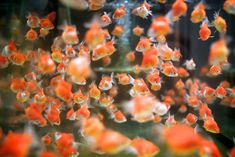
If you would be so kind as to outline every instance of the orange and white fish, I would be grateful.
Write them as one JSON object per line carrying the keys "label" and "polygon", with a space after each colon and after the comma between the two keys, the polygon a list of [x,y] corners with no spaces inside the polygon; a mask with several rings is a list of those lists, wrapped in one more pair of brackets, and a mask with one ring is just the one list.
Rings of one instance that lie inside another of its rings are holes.
{"label": "orange and white fish", "polygon": [[92,60],[95,61],[96,61],[104,57],[112,55],[116,50],[115,45],[114,47],[115,41],[113,40],[111,40],[102,44],[97,45],[93,50],[92,53]]}
{"label": "orange and white fish", "polygon": [[227,24],[225,20],[225,19],[218,15],[220,14],[216,13],[215,12],[213,24],[216,29],[219,33],[226,33],[227,31]]}
{"label": "orange and white fish", "polygon": [[101,91],[100,91],[95,83],[92,83],[89,87],[89,95],[90,97],[96,99],[94,100],[99,100],[101,93]]}
{"label": "orange and white fish", "polygon": [[110,14],[107,14],[105,11],[104,14],[100,17],[101,25],[103,26],[107,26],[111,24],[112,22],[111,17],[110,19]]}
{"label": "orange and white fish", "polygon": [[184,64],[187,70],[195,70],[196,66],[196,65],[193,59],[189,59],[191,60],[186,60]]}
{"label": "orange and white fish", "polygon": [[157,146],[153,143],[152,142],[145,139],[143,138],[137,137],[133,139],[131,143],[131,147],[136,155],[139,157],[153,157],[159,153],[160,151],[159,147]]}
{"label": "orange and white fish", "polygon": [[55,88],[55,92],[57,97],[68,103],[71,102],[73,94],[71,90],[72,90],[72,85],[66,81],[65,80],[61,80]]}
{"label": "orange and white fish", "polygon": [[18,51],[11,53],[8,57],[8,58],[13,64],[21,66],[25,63],[27,59],[27,55],[26,54],[19,51]]}
{"label": "orange and white fish", "polygon": [[206,139],[202,139],[201,141],[200,139],[199,146],[199,155],[202,156],[207,156],[218,157],[222,157],[222,156],[218,148],[214,142]]}
{"label": "orange and white fish", "polygon": [[208,131],[214,133],[220,133],[220,129],[213,117],[206,117],[204,120],[203,128],[204,128]]}
{"label": "orange and white fish", "polygon": [[148,38],[141,38],[137,44],[135,50],[139,52],[144,52],[149,49],[150,49],[152,44],[150,39]]}
{"label": "orange and white fish", "polygon": [[115,19],[119,19],[123,18],[126,14],[126,8],[124,6],[117,8],[114,12],[112,18]]}
{"label": "orange and white fish", "polygon": [[143,79],[133,79],[132,81],[131,79],[131,84],[133,85],[130,91],[129,90],[129,94],[133,97],[143,95],[145,95],[149,93],[149,89],[147,85]]}
{"label": "orange and white fish", "polygon": [[28,31],[27,32],[25,36],[26,40],[33,41],[37,40],[38,38],[38,33],[34,30],[32,28]]}
{"label": "orange and white fish", "polygon": [[40,21],[39,17],[38,17],[34,15],[30,14],[26,17],[27,19],[27,25],[31,28],[38,28],[40,25]]}
{"label": "orange and white fish", "polygon": [[209,70],[208,76],[217,76],[223,73],[221,72],[222,70],[220,66],[218,65],[212,65]]}
{"label": "orange and white fish", "polygon": [[147,15],[152,15],[152,13],[150,9],[151,5],[146,2],[148,1],[145,0],[144,3],[143,3],[138,7],[132,10],[132,13],[144,19],[145,19],[149,16]]}
{"label": "orange and white fish", "polygon": [[209,27],[208,28],[209,25],[207,21],[203,21],[203,22],[200,28],[199,33],[200,38],[202,41],[206,41],[207,39],[211,37],[211,31]]}
{"label": "orange and white fish", "polygon": [[132,29],[133,34],[137,36],[141,36],[144,32],[144,29],[137,25],[137,26]]}
{"label": "orange and white fish", "polygon": [[113,97],[112,97],[109,95],[105,93],[103,93],[100,95],[99,102],[100,106],[103,107],[107,107],[113,103],[114,101]]}
{"label": "orange and white fish", "polygon": [[52,125],[60,125],[60,120],[61,122],[60,117],[60,105],[52,105],[54,106],[49,106],[49,107],[46,112],[46,117],[51,124]]}
{"label": "orange and white fish", "polygon": [[111,34],[114,36],[118,37],[122,36],[124,32],[124,28],[123,25],[116,25],[112,31]]}
{"label": "orange and white fish", "polygon": [[155,18],[152,22],[148,31],[148,36],[151,37],[165,36],[169,34],[171,31],[171,29],[170,22],[166,16],[159,16]]}
{"label": "orange and white fish", "polygon": [[226,0],[224,3],[223,8],[227,13],[231,14],[235,14],[235,1],[233,0]]}
{"label": "orange and white fish", "polygon": [[181,18],[180,17],[186,14],[188,9],[187,4],[183,1],[185,0],[176,0],[173,4],[171,8],[172,15],[172,19],[173,21],[177,21]]}
{"label": "orange and white fish", "polygon": [[39,55],[37,67],[39,72],[43,74],[49,74],[54,72],[56,68],[55,64],[50,55],[46,53],[43,53]]}
{"label": "orange and white fish", "polygon": [[197,122],[198,118],[195,114],[191,113],[188,113],[186,117],[185,116],[186,123],[190,124],[188,125],[193,125]]}
{"label": "orange and white fish", "polygon": [[4,68],[8,67],[9,63],[9,61],[7,57],[3,55],[0,54],[0,69],[4,69]]}
{"label": "orange and white fish", "polygon": [[101,81],[100,81],[98,86],[99,88],[99,89],[103,90],[107,90],[111,89],[114,83],[114,73],[112,73],[111,76],[103,75]]}
{"label": "orange and white fish", "polygon": [[118,84],[125,85],[131,84],[132,83],[132,79],[134,79],[129,75],[125,73],[119,73],[121,74],[117,74],[116,77],[118,80]]}
{"label": "orange and white fish", "polygon": [[131,62],[135,61],[135,52],[133,51],[131,51],[127,53],[125,57],[127,61]]}
{"label": "orange and white fish", "polygon": [[162,64],[162,68],[161,72],[165,75],[169,77],[177,77],[178,75],[177,69],[176,69],[172,63],[173,62],[166,62]]}
{"label": "orange and white fish", "polygon": [[147,78],[146,78],[149,83],[151,83],[151,85],[157,85],[161,84],[161,81],[162,83],[159,73],[160,72],[156,69],[152,70],[147,76]]}
{"label": "orange and white fish", "polygon": [[68,44],[74,45],[78,43],[79,41],[79,39],[77,33],[76,27],[72,25],[65,25],[63,28],[62,38],[65,43]]}
{"label": "orange and white fish", "polygon": [[194,23],[198,23],[202,21],[206,18],[205,5],[205,3],[204,5],[201,1],[198,5],[196,5],[194,9],[191,13],[191,21]]}
{"label": "orange and white fish", "polygon": [[221,86],[218,86],[215,91],[216,98],[217,97],[221,99],[224,98],[227,94],[227,92],[225,88]]}
{"label": "orange and white fish", "polygon": [[127,120],[125,116],[122,111],[118,110],[116,111],[111,113],[111,117],[113,118],[115,122],[119,123],[123,123],[127,121]]}

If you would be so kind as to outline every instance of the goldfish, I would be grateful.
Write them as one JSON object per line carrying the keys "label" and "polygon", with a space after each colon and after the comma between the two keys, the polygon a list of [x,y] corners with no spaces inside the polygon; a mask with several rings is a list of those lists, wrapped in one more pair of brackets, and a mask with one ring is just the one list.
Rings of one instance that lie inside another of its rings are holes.
{"label": "goldfish", "polygon": [[194,9],[191,14],[191,21],[194,23],[198,23],[204,20],[206,16],[205,7],[205,6],[202,2],[198,4]]}
{"label": "goldfish", "polygon": [[146,53],[144,53],[142,61],[141,66],[143,69],[148,70],[153,68],[157,66],[158,64],[158,59],[157,52],[156,50],[150,51],[153,49],[151,48],[148,50],[144,52]]}
{"label": "goldfish", "polygon": [[189,126],[182,124],[176,124],[171,127],[167,128],[165,128],[163,134],[167,144],[169,146],[170,150],[176,154],[190,154],[194,151],[198,149],[200,141],[200,136],[196,133],[195,133],[194,129]]}
{"label": "goldfish", "polygon": [[127,53],[125,57],[127,61],[132,62],[136,61],[135,60],[135,52],[133,51],[131,51]]}
{"label": "goldfish", "polygon": [[3,141],[0,146],[0,155],[3,156],[21,157],[24,157],[28,155],[29,154],[29,150],[30,146],[32,143],[32,135],[28,133],[19,133],[9,132],[6,137]]}
{"label": "goldfish", "polygon": [[211,31],[209,27],[208,26],[208,22],[204,21],[201,26],[199,32],[200,39],[203,41],[205,41],[211,37]]}
{"label": "goldfish", "polygon": [[112,41],[109,41],[105,43],[98,45],[96,45],[98,46],[94,48],[92,52],[92,60],[95,61],[96,61],[104,57],[112,55],[116,50],[115,45],[114,47],[115,41],[111,40]]}
{"label": "goldfish", "polygon": [[151,43],[150,39],[146,38],[141,38],[137,44],[135,50],[139,52],[143,52],[151,48],[152,43]]}
{"label": "goldfish", "polygon": [[203,128],[205,128],[208,132],[215,133],[220,133],[220,129],[216,122],[213,118],[214,117],[206,117],[204,120]]}
{"label": "goldfish", "polygon": [[90,97],[96,99],[94,100],[99,100],[101,93],[101,92],[98,88],[95,83],[92,83],[89,87],[89,95]]}
{"label": "goldfish", "polygon": [[119,110],[116,111],[112,113],[112,117],[113,117],[115,122],[120,123],[126,122],[127,120],[124,114]]}
{"label": "goldfish", "polygon": [[132,29],[133,34],[137,36],[141,36],[144,32],[144,29],[137,25],[137,26]]}
{"label": "goldfish", "polygon": [[124,27],[121,25],[116,25],[112,31],[111,33],[114,37],[115,36],[119,37],[123,35],[124,31]]}
{"label": "goldfish", "polygon": [[159,55],[162,60],[164,60],[169,61],[173,59],[174,51],[166,44],[158,44],[157,48],[159,52],[160,55]]}
{"label": "goldfish", "polygon": [[82,105],[76,112],[76,117],[81,118],[89,118],[90,116],[90,112],[87,105]]}
{"label": "goldfish", "polygon": [[200,118],[205,119],[207,117],[211,117],[212,116],[212,112],[211,109],[206,105],[208,104],[202,104],[199,109],[199,114]]}
{"label": "goldfish", "polygon": [[86,79],[90,76],[92,72],[90,66],[90,61],[85,57],[77,57],[73,59],[68,63],[68,65],[67,74],[70,75],[71,78],[74,83],[81,85],[85,85],[86,83]]}
{"label": "goldfish", "polygon": [[171,8],[172,14],[172,20],[174,21],[178,21],[180,17],[186,14],[188,9],[187,4],[183,1],[185,0],[176,0],[173,4]]}
{"label": "goldfish", "polygon": [[38,39],[38,33],[34,30],[31,28],[26,34],[25,36],[27,40],[32,41],[34,41]]}
{"label": "goldfish", "polygon": [[160,17],[156,17],[152,22],[148,31],[148,36],[153,37],[164,36],[168,35],[171,31],[170,21],[168,20],[166,16],[158,16]]}
{"label": "goldfish", "polygon": [[168,112],[169,108],[165,102],[156,102],[154,112],[155,113],[160,116],[162,116],[166,114]]}
{"label": "goldfish", "polygon": [[15,52],[14,52],[10,54],[8,58],[13,64],[21,66],[26,62],[27,56],[27,55],[19,51]]}
{"label": "goldfish", "polygon": [[221,74],[222,72],[221,73],[222,70],[219,65],[212,65],[209,70],[209,71],[208,75],[211,76],[217,76]]}
{"label": "goldfish", "polygon": [[82,104],[86,102],[88,99],[88,97],[84,94],[83,94],[81,90],[79,90],[73,94],[73,101],[78,104]]}
{"label": "goldfish", "polygon": [[74,143],[75,143],[73,134],[61,132],[57,132],[55,133],[56,141],[56,146],[60,154],[61,154],[65,157],[69,157],[73,155],[78,155],[77,147],[76,149]]}
{"label": "goldfish", "polygon": [[54,29],[54,26],[51,20],[52,19],[46,18],[40,18],[40,27],[45,29],[50,30]]}
{"label": "goldfish", "polygon": [[126,8],[124,6],[117,8],[114,12],[112,18],[115,19],[119,19],[123,18],[126,14]]}
{"label": "goldfish", "polygon": [[140,123],[143,123],[154,119],[153,112],[154,112],[156,105],[156,100],[153,98],[146,96],[136,96],[125,105],[125,108],[126,112],[131,114],[132,116],[132,120],[136,121]]}
{"label": "goldfish", "polygon": [[216,98],[217,97],[222,99],[223,98],[227,95],[227,92],[225,88],[221,86],[218,86],[215,91]]}
{"label": "goldfish", "polygon": [[158,3],[165,4],[167,1],[168,0],[157,0]]}
{"label": "goldfish", "polygon": [[218,65],[222,63],[223,62],[227,61],[227,58],[229,54],[229,51],[226,45],[226,43],[224,39],[220,39],[212,43],[212,45],[211,45],[209,54],[208,61],[210,65]]}
{"label": "goldfish", "polygon": [[46,117],[51,124],[54,125],[60,125],[60,105],[52,105],[54,106],[49,106],[49,107],[46,112]]}
{"label": "goldfish", "polygon": [[227,29],[227,24],[225,20],[226,19],[224,19],[216,13],[214,17],[214,19],[213,24],[216,29],[219,33],[226,33]]}
{"label": "goldfish", "polygon": [[109,95],[105,93],[103,93],[100,95],[99,102],[100,106],[102,107],[106,107],[112,104],[114,101],[113,97],[112,97]]}
{"label": "goldfish", "polygon": [[91,10],[99,10],[104,7],[104,6],[106,2],[106,0],[88,0],[89,8]]}
{"label": "goldfish", "polygon": [[55,92],[57,97],[68,103],[69,102],[73,99],[72,98],[73,94],[71,90],[72,90],[72,85],[64,80],[61,80],[55,88]]}
{"label": "goldfish", "polygon": [[214,96],[215,90],[213,88],[206,86],[203,91],[203,96],[205,97],[209,97]]}
{"label": "goldfish", "polygon": [[112,22],[111,17],[110,19],[110,15],[105,12],[104,13],[100,18],[100,20],[103,26],[107,26],[111,24]]}
{"label": "goldfish", "polygon": [[195,70],[196,66],[196,65],[193,59],[189,59],[191,60],[186,60],[184,64],[187,70]]}
{"label": "goldfish", "polygon": [[106,129],[103,123],[96,117],[91,117],[87,119],[84,119],[82,123],[82,126],[81,130],[83,136],[84,135],[86,137],[92,137],[96,139],[97,138],[101,136],[101,135],[105,130]]}
{"label": "goldfish", "polygon": [[235,4],[235,1],[233,0],[226,0],[224,3],[223,8],[227,13],[231,14],[235,14],[235,8],[234,10],[235,6],[234,8]]}
{"label": "goldfish", "polygon": [[80,41],[79,40],[77,33],[76,27],[71,25],[66,25],[65,27],[64,25],[62,36],[63,41],[67,44],[75,45],[76,44]]}
{"label": "goldfish", "polygon": [[111,76],[109,76],[103,75],[101,81],[100,81],[98,86],[99,88],[100,89],[106,91],[104,90],[108,90],[111,89],[114,82],[114,75],[112,72]]}
{"label": "goldfish", "polygon": [[192,113],[188,113],[190,114],[187,114],[186,119],[185,117],[186,122],[190,125],[194,125],[197,121],[198,119],[196,115]]}
{"label": "goldfish", "polygon": [[202,156],[208,156],[208,155],[212,157],[222,157],[222,156],[219,150],[213,141],[210,141],[206,139],[202,139],[200,142],[199,147],[199,155]]}
{"label": "goldfish", "polygon": [[196,96],[186,96],[187,98],[188,105],[192,107],[196,108],[200,106],[201,102]]}
{"label": "goldfish", "polygon": [[11,81],[10,89],[15,93],[17,93],[25,90],[26,86],[26,83],[24,79],[19,79],[13,78]]}
{"label": "goldfish", "polygon": [[40,21],[39,17],[35,16],[36,15],[29,14],[27,17],[27,25],[31,28],[38,28],[40,25]]}
{"label": "goldfish", "polygon": [[106,129],[97,139],[96,142],[96,150],[103,153],[112,154],[116,154],[127,148],[130,144],[131,143],[130,139],[118,132]]}
{"label": "goldfish", "polygon": [[161,84],[161,79],[159,75],[159,71],[155,69],[153,71],[152,69],[152,73],[151,71],[147,76],[147,80],[150,84],[151,82],[151,85],[157,85]]}
{"label": "goldfish", "polygon": [[183,67],[179,67],[177,70],[179,77],[184,78],[189,76],[189,75],[188,71],[184,68]]}
{"label": "goldfish", "polygon": [[29,120],[42,127],[44,127],[47,123],[46,119],[42,116],[43,108],[43,106],[39,104],[31,103],[33,104],[29,104],[31,105],[25,109],[25,112],[26,116]]}
{"label": "goldfish", "polygon": [[8,58],[0,54],[0,69],[4,69],[4,68],[8,67],[9,63],[9,62]]}
{"label": "goldfish", "polygon": [[37,67],[40,73],[45,74],[49,74],[54,72],[56,68],[55,65],[54,61],[52,59],[49,54],[45,53],[42,54],[41,53],[38,59],[38,62]]}
{"label": "goldfish", "polygon": [[139,157],[152,157],[158,154],[160,151],[159,147],[155,145],[155,144],[150,141],[146,140],[147,139],[137,137],[132,140],[131,145],[133,147],[134,151],[137,155]]}
{"label": "goldfish", "polygon": [[178,75],[178,74],[177,70],[171,62],[165,62],[167,63],[163,63],[161,72],[165,75],[169,77],[177,77]]}
{"label": "goldfish", "polygon": [[132,81],[133,78],[129,75],[125,73],[119,73],[121,74],[117,74],[116,77],[118,79],[118,83],[122,85],[127,85],[131,83],[132,83],[133,79]]}
{"label": "goldfish", "polygon": [[179,90],[185,88],[185,84],[183,83],[182,79],[180,79],[176,82],[175,87]]}
{"label": "goldfish", "polygon": [[130,91],[129,93],[132,97],[141,95],[145,95],[149,93],[149,91],[148,87],[143,79],[134,79],[131,84],[133,84],[133,86]]}
{"label": "goldfish", "polygon": [[45,144],[51,144],[52,142],[52,138],[49,134],[45,134],[47,135],[42,136],[41,141]]}
{"label": "goldfish", "polygon": [[151,7],[147,2],[146,0],[143,2],[145,3],[143,3],[138,7],[132,10],[132,13],[144,19],[145,19],[149,16],[147,15],[152,15],[150,8]]}
{"label": "goldfish", "polygon": [[17,101],[23,103],[27,102],[29,100],[30,94],[28,91],[23,91],[25,92],[18,92],[16,96]]}
{"label": "goldfish", "polygon": [[16,43],[12,40],[10,40],[8,44],[5,46],[4,47],[2,53],[3,56],[9,57],[10,54],[17,51]]}

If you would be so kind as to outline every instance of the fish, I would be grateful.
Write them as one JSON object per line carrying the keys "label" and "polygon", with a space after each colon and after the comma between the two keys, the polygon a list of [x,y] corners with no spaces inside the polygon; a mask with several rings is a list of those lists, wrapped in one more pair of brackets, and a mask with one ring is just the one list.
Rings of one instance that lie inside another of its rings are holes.
{"label": "fish", "polygon": [[114,36],[119,37],[123,35],[124,31],[125,31],[123,26],[121,25],[116,25],[112,31],[111,34]]}
{"label": "fish", "polygon": [[63,28],[62,38],[65,43],[68,44],[73,45],[78,44],[79,40],[77,33],[76,27],[72,25],[65,25]]}
{"label": "fish", "polygon": [[211,34],[211,29],[210,31],[208,20],[207,20],[203,21],[203,23],[201,25],[199,32],[200,39],[203,41],[205,41],[212,37]]}
{"label": "fish", "polygon": [[176,0],[173,4],[171,8],[172,15],[171,19],[174,21],[178,21],[180,18],[182,16],[186,14],[188,9],[187,4],[183,1],[185,0]]}
{"label": "fish", "polygon": [[133,14],[142,18],[145,19],[149,16],[147,15],[152,15],[152,13],[150,9],[151,5],[146,2],[148,1],[145,0],[141,5],[133,9],[132,12]]}
{"label": "fish", "polygon": [[114,83],[114,73],[112,73],[111,76],[109,76],[103,75],[100,82],[99,83],[98,87],[100,87],[98,88],[104,91],[111,89]]}
{"label": "fish", "polygon": [[227,13],[231,14],[235,14],[235,8],[234,10],[235,6],[235,1],[233,0],[226,0],[225,2],[224,0],[223,8]]}
{"label": "fish", "polygon": [[149,37],[153,37],[164,36],[168,35],[171,31],[170,20],[169,21],[168,17],[164,16],[160,16],[156,17],[153,21],[152,19],[152,22],[149,29],[147,34],[148,34]]}
{"label": "fish", "polygon": [[37,40],[38,38],[38,33],[34,30],[32,28],[26,33],[25,38],[26,36],[26,40],[33,41]]}
{"label": "fish", "polygon": [[118,20],[116,19],[120,19],[123,18],[126,14],[126,9],[123,5],[122,7],[117,8],[114,12],[112,16],[112,18]]}
{"label": "fish", "polygon": [[144,32],[144,29],[141,27],[137,25],[137,26],[132,29],[133,34],[137,36],[141,36]]}
{"label": "fish", "polygon": [[205,9],[206,8],[204,4],[202,3],[204,2],[200,2],[200,3],[196,5],[194,9],[191,13],[191,21],[194,23],[198,23],[202,21],[206,18],[206,14]]}
{"label": "fish", "polygon": [[186,60],[184,64],[187,70],[195,70],[196,66],[196,65],[193,59],[189,59],[191,60]]}
{"label": "fish", "polygon": [[225,20],[225,19],[220,16],[219,17],[219,13],[215,13],[214,18],[213,24],[216,29],[219,33],[226,33],[227,29],[227,24]]}

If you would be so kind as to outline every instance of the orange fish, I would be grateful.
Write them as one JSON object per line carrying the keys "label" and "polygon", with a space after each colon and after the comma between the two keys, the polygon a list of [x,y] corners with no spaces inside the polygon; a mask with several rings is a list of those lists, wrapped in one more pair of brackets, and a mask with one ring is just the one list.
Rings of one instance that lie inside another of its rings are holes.
{"label": "orange fish", "polygon": [[199,145],[200,140],[200,136],[196,133],[195,133],[194,129],[189,126],[182,124],[178,124],[169,128],[165,128],[163,136],[164,135],[166,142],[169,147],[171,151],[177,154],[190,154],[197,150]]}
{"label": "orange fish", "polygon": [[132,80],[131,76],[125,73],[119,73],[121,74],[117,74],[116,76],[118,80],[118,83],[122,85],[126,85],[130,84]]}
{"label": "orange fish", "polygon": [[219,65],[212,65],[209,70],[209,71],[208,75],[211,76],[217,76],[221,74],[222,72],[221,73],[222,70]]}
{"label": "orange fish", "polygon": [[190,125],[194,125],[197,121],[198,119],[196,115],[191,113],[190,113],[188,114],[187,114],[186,118],[185,118],[187,123]]}
{"label": "orange fish", "polygon": [[105,93],[101,94],[101,95],[99,99],[99,103],[101,107],[106,107],[112,104],[114,101],[113,97],[112,97],[109,95]]}
{"label": "orange fish", "polygon": [[99,86],[99,89],[103,90],[103,91],[111,89],[113,85],[114,81],[114,73],[112,73],[111,76],[103,75],[100,82],[99,83],[98,88]]}
{"label": "orange fish", "polygon": [[220,16],[219,16],[217,12],[215,15],[215,18],[213,22],[214,26],[219,33],[226,33],[227,31],[227,24],[225,20],[226,19],[224,19]]}
{"label": "orange fish", "polygon": [[140,95],[145,95],[149,93],[149,91],[148,87],[143,79],[135,79],[131,81],[131,84],[133,84],[133,86],[130,91],[129,93],[132,97]]}
{"label": "orange fish", "polygon": [[76,116],[78,119],[81,118],[86,118],[86,119],[90,117],[90,112],[87,105],[83,105],[80,107],[81,108],[76,111]]}
{"label": "orange fish", "polygon": [[187,101],[189,106],[196,108],[200,106],[201,102],[196,96],[188,96]]}
{"label": "orange fish", "polygon": [[150,84],[151,82],[151,85],[157,85],[161,84],[161,79],[159,75],[159,71],[155,69],[156,70],[154,70],[147,75],[147,80]]}
{"label": "orange fish", "polygon": [[9,57],[8,58],[13,64],[21,66],[22,65],[26,62],[27,57],[26,54],[23,53],[19,51],[11,53]]}
{"label": "orange fish", "polygon": [[219,150],[213,141],[205,140],[207,139],[202,139],[200,142],[199,155],[202,156],[208,156],[208,155],[212,157],[222,157],[221,152],[220,154]]}
{"label": "orange fish", "polygon": [[13,78],[11,82],[10,88],[13,92],[17,93],[21,91],[24,91],[26,87],[26,83],[24,79],[15,79]]}
{"label": "orange fish", "polygon": [[171,9],[172,13],[172,20],[174,21],[178,21],[180,17],[186,14],[188,9],[187,4],[183,1],[185,0],[176,0],[173,4]]}
{"label": "orange fish", "polygon": [[24,91],[22,92],[18,92],[16,96],[17,101],[23,103],[27,102],[28,101],[30,97],[30,93],[28,91]]}
{"label": "orange fish", "polygon": [[157,66],[159,61],[158,60],[157,52],[156,49],[152,48],[148,49],[150,50],[145,51],[145,53],[144,53],[142,61],[141,66],[144,70],[148,70],[153,68]]}
{"label": "orange fish", "polygon": [[163,63],[161,72],[165,75],[169,77],[177,77],[178,75],[178,74],[177,70],[171,62],[170,63],[168,62],[164,63]]}
{"label": "orange fish", "polygon": [[137,44],[135,49],[137,50],[135,51],[141,52],[145,52],[146,50],[150,49],[152,44],[150,40],[151,39],[145,38],[141,38]]}
{"label": "orange fish", "polygon": [[29,14],[27,17],[27,25],[31,28],[36,28],[40,26],[40,19],[36,16]]}
{"label": "orange fish", "polygon": [[111,112],[111,116],[115,119],[113,120],[118,123],[123,123],[127,121],[126,117],[125,116],[122,112],[123,111],[118,110],[112,113]]}
{"label": "orange fish", "polygon": [[112,55],[116,50],[115,46],[114,48],[115,41],[111,40],[112,41],[109,41],[105,43],[98,45],[93,49],[92,54],[92,60],[95,61],[96,61],[104,57]]}
{"label": "orange fish", "polygon": [[67,74],[70,75],[71,78],[73,82],[80,85],[84,85],[86,84],[86,80],[91,74],[90,61],[85,57],[79,57],[72,59],[68,64]]}
{"label": "orange fish", "polygon": [[87,96],[83,94],[81,90],[79,90],[73,94],[73,101],[78,104],[81,104],[85,103],[88,99],[88,97]]}
{"label": "orange fish", "polygon": [[235,14],[235,8],[234,10],[235,6],[235,1],[233,0],[226,0],[224,3],[223,7],[226,12],[230,14]]}
{"label": "orange fish", "polygon": [[153,157],[159,153],[160,151],[159,147],[154,144],[151,142],[143,138],[140,138],[138,137],[133,139],[131,145],[135,151],[135,153],[136,153],[138,157]]}
{"label": "orange fish", "polygon": [[97,138],[105,131],[105,127],[103,123],[96,117],[91,117],[87,119],[85,119],[83,120],[81,132],[83,136],[84,135],[86,137],[90,137]]}
{"label": "orange fish", "polygon": [[105,12],[104,13],[100,18],[100,20],[102,24],[102,26],[107,26],[111,24],[112,23],[112,19],[111,21],[110,15]]}
{"label": "orange fish", "polygon": [[200,28],[199,33],[200,38],[202,41],[206,41],[207,39],[211,37],[211,31],[208,26],[208,23],[207,22],[203,22]]}
{"label": "orange fish", "polygon": [[41,72],[43,74],[47,74],[52,73],[54,72],[56,67],[55,68],[55,64],[54,62],[50,56],[49,54],[43,53],[42,55],[41,53],[38,59],[38,62],[37,67],[40,73]]}
{"label": "orange fish", "polygon": [[189,76],[189,75],[188,71],[184,68],[183,67],[179,67],[177,70],[179,77],[184,78]]}
{"label": "orange fish", "polygon": [[169,34],[171,31],[170,23],[166,16],[160,16],[158,17],[153,20],[149,30],[148,31],[148,35],[151,37],[165,36]]}
{"label": "orange fish", "polygon": [[117,8],[114,12],[112,18],[115,19],[119,19],[123,18],[126,14],[126,8],[124,6]]}
{"label": "orange fish", "polygon": [[148,4],[146,0],[143,2],[145,3],[143,3],[138,7],[137,7],[134,9],[132,11],[133,14],[138,16],[144,19],[145,19],[149,16],[147,15],[152,15],[150,8],[151,7],[150,4]]}
{"label": "orange fish", "polygon": [[134,27],[132,31],[134,35],[139,36],[140,36],[144,33],[144,29],[137,25],[138,26]]}
{"label": "orange fish", "polygon": [[23,133],[17,133],[9,132],[5,139],[3,141],[0,146],[0,156],[18,157],[24,157],[28,155],[29,153],[30,144],[32,143],[32,136],[31,134]]}
{"label": "orange fish", "polygon": [[116,25],[112,31],[111,34],[114,36],[119,37],[123,35],[124,31],[124,27],[121,25]]}
{"label": "orange fish", "polygon": [[74,155],[78,155],[78,153],[77,149],[74,144],[75,143],[74,138],[74,136],[72,134],[68,133],[61,132],[57,132],[55,133],[56,141],[56,146],[60,154],[64,156],[65,157],[70,157]]}
{"label": "orange fish", "polygon": [[47,123],[46,119],[42,116],[43,108],[43,106],[39,104],[32,103],[31,105],[30,103],[30,106],[26,108],[25,112],[26,116],[29,120],[42,127],[44,127]]}
{"label": "orange fish", "polygon": [[96,142],[96,150],[99,152],[110,154],[116,154],[127,148],[130,145],[131,141],[125,136],[118,132],[106,129],[97,139]]}
{"label": "orange fish", "polygon": [[191,14],[191,21],[194,23],[198,23],[202,21],[206,18],[205,6],[201,1],[194,9]]}
{"label": "orange fish", "polygon": [[216,98],[217,97],[221,99],[224,98],[227,94],[227,92],[224,87],[220,86],[218,86],[215,91]]}
{"label": "orange fish", "polygon": [[40,18],[40,27],[45,29],[50,30],[54,29],[54,26],[51,20],[47,18]]}
{"label": "orange fish", "polygon": [[215,92],[216,91],[212,88],[207,86],[203,89],[203,93],[202,91],[204,97],[210,97],[214,96]]}
{"label": "orange fish", "polygon": [[206,117],[204,120],[203,128],[204,128],[209,132],[216,133],[220,133],[220,129],[217,124],[215,120],[213,119],[215,118],[210,117]]}
{"label": "orange fish", "polygon": [[68,44],[74,45],[78,43],[79,41],[79,39],[77,33],[76,27],[72,25],[65,25],[63,29],[62,38],[65,43]]}
{"label": "orange fish", "polygon": [[38,33],[34,30],[31,28],[26,34],[25,36],[27,40],[32,41],[34,41],[38,39]]}
{"label": "orange fish", "polygon": [[95,11],[100,9],[103,8],[106,2],[106,0],[88,0],[89,8],[90,10],[94,10]]}
{"label": "orange fish", "polygon": [[50,137],[47,133],[46,135],[42,136],[41,140],[43,143],[44,144],[51,144],[52,142],[52,137]]}
{"label": "orange fish", "polygon": [[51,124],[54,125],[60,125],[60,105],[52,105],[54,106],[50,106],[47,110],[46,113],[46,117]]}
{"label": "orange fish", "polygon": [[98,88],[95,83],[92,83],[89,87],[89,95],[90,97],[96,99],[94,100],[99,100],[101,93],[101,92]]}
{"label": "orange fish", "polygon": [[72,85],[64,80],[61,80],[55,88],[55,92],[57,97],[58,97],[64,101],[68,103],[71,101],[73,94],[71,90],[72,90]]}

